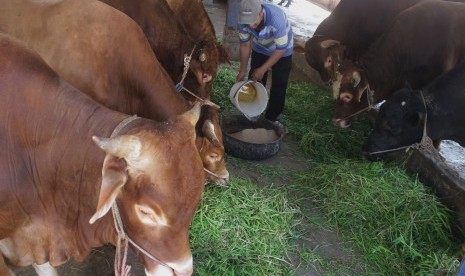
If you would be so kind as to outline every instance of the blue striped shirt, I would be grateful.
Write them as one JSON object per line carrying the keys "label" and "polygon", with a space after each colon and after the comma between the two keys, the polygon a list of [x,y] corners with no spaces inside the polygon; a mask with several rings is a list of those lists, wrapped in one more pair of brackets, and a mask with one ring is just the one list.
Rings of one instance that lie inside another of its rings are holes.
{"label": "blue striped shirt", "polygon": [[293,34],[291,26],[284,11],[278,6],[271,4],[262,4],[264,15],[264,23],[262,29],[258,32],[253,29],[249,28],[249,26],[245,24],[239,24],[238,27],[239,37],[241,42],[248,42],[253,37],[253,50],[259,53],[269,56],[277,49],[286,49],[286,50],[283,56],[288,56],[292,54],[293,50]]}

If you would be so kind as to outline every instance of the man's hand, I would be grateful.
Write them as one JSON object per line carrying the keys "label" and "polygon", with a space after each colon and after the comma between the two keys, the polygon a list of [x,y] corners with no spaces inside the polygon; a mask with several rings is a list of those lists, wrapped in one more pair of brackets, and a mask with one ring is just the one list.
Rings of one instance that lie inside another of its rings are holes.
{"label": "man's hand", "polygon": [[236,77],[236,82],[239,82],[244,80],[246,73],[242,71],[239,71],[239,72]]}
{"label": "man's hand", "polygon": [[252,80],[257,81],[261,81],[263,77],[266,72],[267,71],[262,68],[264,67],[258,67],[257,70],[256,68],[252,74]]}

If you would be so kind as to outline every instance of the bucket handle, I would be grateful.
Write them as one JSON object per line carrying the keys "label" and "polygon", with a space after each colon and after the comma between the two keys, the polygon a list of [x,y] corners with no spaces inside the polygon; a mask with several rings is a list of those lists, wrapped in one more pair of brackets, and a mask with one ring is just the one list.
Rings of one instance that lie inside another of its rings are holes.
{"label": "bucket handle", "polygon": [[235,99],[237,95],[241,89],[243,87],[251,82],[255,82],[252,80],[247,80],[239,87],[238,88],[234,94],[233,96]]}

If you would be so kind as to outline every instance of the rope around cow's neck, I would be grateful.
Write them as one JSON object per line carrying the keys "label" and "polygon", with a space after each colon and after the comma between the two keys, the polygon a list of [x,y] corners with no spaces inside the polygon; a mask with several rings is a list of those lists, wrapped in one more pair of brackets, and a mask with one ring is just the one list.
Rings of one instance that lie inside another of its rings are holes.
{"label": "rope around cow's neck", "polygon": [[420,142],[412,144],[412,145],[405,146],[379,151],[367,153],[368,155],[372,155],[385,153],[394,152],[405,149],[405,151],[415,148],[416,149],[429,147],[426,145],[431,145],[432,143],[431,139],[428,137],[427,132],[427,108],[425,99],[422,91],[420,89],[420,93],[421,97],[425,110],[425,117],[424,121],[422,138]]}
{"label": "rope around cow's neck", "polygon": [[[141,247],[130,238],[125,232],[124,227],[117,204],[116,198],[112,205],[112,212],[114,223],[115,228],[117,233],[117,241],[115,257],[114,265],[115,269],[115,276],[128,276],[132,266],[126,265],[127,258],[128,242],[129,242],[142,253],[150,259],[155,262],[167,268],[172,269],[172,268],[155,257]],[[115,137],[123,128],[133,121],[139,118],[137,115],[127,117],[117,125],[113,131],[110,137],[111,138]]]}

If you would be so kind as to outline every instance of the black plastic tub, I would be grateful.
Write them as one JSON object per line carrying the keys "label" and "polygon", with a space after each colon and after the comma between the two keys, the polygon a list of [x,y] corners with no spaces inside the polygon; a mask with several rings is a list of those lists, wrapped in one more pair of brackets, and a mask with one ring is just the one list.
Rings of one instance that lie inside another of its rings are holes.
{"label": "black plastic tub", "polygon": [[[279,128],[267,120],[262,118],[252,122],[242,115],[229,115],[222,118],[221,124],[225,149],[226,153],[239,158],[249,160],[261,160],[269,158],[275,155],[279,150],[282,139],[284,135]],[[266,130],[273,130],[277,137],[274,141],[267,143],[254,143],[243,141],[232,136],[232,134],[248,129],[258,129],[262,128]]]}

